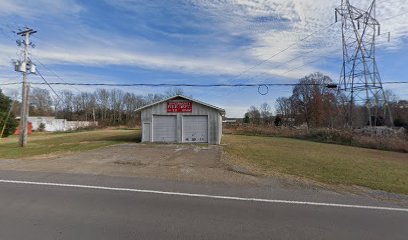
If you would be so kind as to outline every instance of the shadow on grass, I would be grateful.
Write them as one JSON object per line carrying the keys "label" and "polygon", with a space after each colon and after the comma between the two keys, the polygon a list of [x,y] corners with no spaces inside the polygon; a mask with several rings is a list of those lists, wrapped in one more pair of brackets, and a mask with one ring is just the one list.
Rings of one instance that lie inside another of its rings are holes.
{"label": "shadow on grass", "polygon": [[122,143],[140,143],[141,141],[141,136],[142,135],[134,133],[136,134],[123,135],[113,136],[103,137],[99,139],[102,141],[110,141]]}

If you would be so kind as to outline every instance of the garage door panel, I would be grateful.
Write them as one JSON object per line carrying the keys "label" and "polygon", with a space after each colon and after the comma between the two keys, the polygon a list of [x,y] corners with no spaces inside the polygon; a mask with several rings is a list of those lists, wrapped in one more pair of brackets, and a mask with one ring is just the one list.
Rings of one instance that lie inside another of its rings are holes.
{"label": "garage door panel", "polygon": [[176,142],[177,138],[176,129],[176,116],[164,116],[156,115],[154,116],[153,117],[153,141],[156,142]]}
{"label": "garage door panel", "polygon": [[194,142],[207,143],[208,141],[208,116],[183,116],[183,142]]}

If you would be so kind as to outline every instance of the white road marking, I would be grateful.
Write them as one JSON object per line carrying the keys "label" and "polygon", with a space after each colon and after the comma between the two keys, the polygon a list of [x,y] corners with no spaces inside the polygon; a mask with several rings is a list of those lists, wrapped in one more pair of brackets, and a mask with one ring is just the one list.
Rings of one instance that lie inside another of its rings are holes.
{"label": "white road marking", "polygon": [[322,206],[329,207],[350,208],[361,209],[380,210],[393,211],[404,212],[408,212],[408,208],[385,207],[377,206],[358,205],[342,204],[333,203],[315,202],[299,201],[283,200],[252,198],[238,197],[217,195],[199,194],[192,193],[174,192],[152,190],[140,189],[127,188],[111,187],[88,185],[68,184],[60,183],[38,182],[27,181],[5,180],[0,179],[0,183],[24,184],[29,185],[53,186],[62,187],[66,187],[88,189],[104,190],[117,191],[132,192],[145,193],[166,195],[175,196],[180,196],[202,198],[229,200],[243,201],[272,203],[289,204],[301,205]]}

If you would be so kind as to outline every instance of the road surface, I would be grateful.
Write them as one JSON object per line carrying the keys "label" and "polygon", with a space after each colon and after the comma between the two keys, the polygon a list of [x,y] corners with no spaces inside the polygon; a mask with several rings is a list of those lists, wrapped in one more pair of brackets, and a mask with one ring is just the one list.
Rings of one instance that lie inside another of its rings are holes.
{"label": "road surface", "polygon": [[[389,203],[375,201],[358,197],[345,197],[316,192],[312,199],[302,199],[300,194],[291,196],[290,192],[275,192],[265,189],[242,186],[187,184],[155,179],[41,173],[6,171],[0,171],[0,214],[0,239],[170,239],[408,239],[408,212],[406,208]],[[303,201],[346,204],[346,207],[277,202],[246,201],[250,194],[258,199],[282,199]],[[361,206],[390,207],[390,210],[355,207],[347,206]],[[224,200],[212,196],[227,196]],[[158,192],[142,192],[147,189]],[[203,194],[195,196],[187,193]],[[187,194],[176,195],[174,192]]]}

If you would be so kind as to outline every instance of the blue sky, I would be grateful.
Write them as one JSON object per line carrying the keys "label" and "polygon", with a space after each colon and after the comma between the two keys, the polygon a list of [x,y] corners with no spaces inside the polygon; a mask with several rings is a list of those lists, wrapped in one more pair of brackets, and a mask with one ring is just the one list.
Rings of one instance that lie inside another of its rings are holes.
{"label": "blue sky", "polygon": [[[33,60],[39,60],[67,82],[128,83],[195,83],[200,84],[223,83],[292,83],[304,76],[317,71],[324,72],[337,83],[341,66],[341,45],[340,24],[336,24],[324,31],[318,33],[268,61],[242,74],[247,69],[265,60],[311,33],[327,26],[334,21],[334,8],[340,4],[340,0],[169,0],[165,1],[123,0],[87,0],[0,0],[0,82],[12,82],[22,77],[12,70],[11,61],[20,57],[15,43],[16,35],[11,31],[26,26],[39,30],[31,40],[38,46],[31,51]],[[377,17],[382,24],[382,33],[391,32],[391,42],[387,42],[386,34],[379,37],[377,59],[383,81],[406,81],[408,72],[408,13],[408,0],[377,0]],[[291,87],[272,87],[266,96],[258,95],[258,88],[183,88],[186,94],[205,102],[225,108],[229,117],[241,117],[251,105],[259,105],[267,101],[272,107],[277,97],[290,95]],[[121,89],[141,94],[166,92],[167,88],[134,87]],[[402,98],[408,98],[408,85],[386,85]],[[49,81],[58,82],[62,81],[51,72],[39,65],[39,69]],[[351,0],[357,7],[366,8],[369,4],[369,0]],[[70,89],[74,91],[94,91],[89,87],[72,88],[58,86],[56,90]],[[41,82],[39,76],[30,76],[30,81]],[[12,93],[14,87],[6,87],[5,92]]]}

